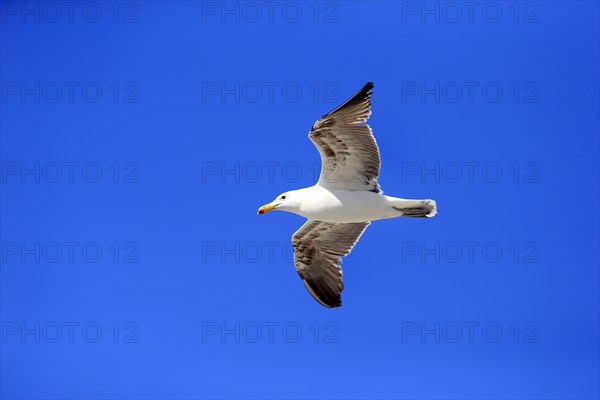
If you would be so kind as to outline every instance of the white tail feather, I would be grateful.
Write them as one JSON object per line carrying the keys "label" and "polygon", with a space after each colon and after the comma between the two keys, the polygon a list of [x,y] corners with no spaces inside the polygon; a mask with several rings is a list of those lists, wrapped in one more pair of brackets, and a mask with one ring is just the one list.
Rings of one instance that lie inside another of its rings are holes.
{"label": "white tail feather", "polygon": [[392,207],[401,213],[401,216],[412,217],[427,217],[429,218],[435,216],[437,213],[436,201],[431,199],[419,200],[408,199],[392,198]]}

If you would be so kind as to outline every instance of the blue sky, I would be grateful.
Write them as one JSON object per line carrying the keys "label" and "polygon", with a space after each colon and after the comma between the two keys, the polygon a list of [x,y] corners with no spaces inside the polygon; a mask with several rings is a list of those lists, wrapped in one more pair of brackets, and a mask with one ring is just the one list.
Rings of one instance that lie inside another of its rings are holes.
{"label": "blue sky", "polygon": [[[597,2],[484,2],[473,6],[458,2],[82,2],[71,7],[59,2],[0,2],[1,294],[1,397],[11,399],[82,398],[599,398],[599,283],[598,258],[599,8]],[[382,156],[380,184],[387,195],[437,199],[439,214],[433,219],[397,219],[373,222],[344,263],[343,308],[324,309],[308,295],[292,264],[291,236],[304,222],[300,216],[278,212],[258,217],[256,209],[283,191],[312,185],[318,176],[320,157],[306,135],[314,122],[370,81],[375,82],[371,122]]]}

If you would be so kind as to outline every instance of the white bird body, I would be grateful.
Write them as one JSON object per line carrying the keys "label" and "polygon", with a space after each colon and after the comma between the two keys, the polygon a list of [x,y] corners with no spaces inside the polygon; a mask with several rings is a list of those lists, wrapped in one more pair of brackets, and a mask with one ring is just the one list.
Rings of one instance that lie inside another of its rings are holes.
{"label": "white bird body", "polygon": [[[317,184],[313,186],[288,192],[284,195],[290,199],[275,209],[296,213],[308,219],[329,222],[345,223],[364,222],[398,217],[403,215],[402,208],[414,208],[419,206],[422,200],[407,200],[388,196],[370,191],[362,191],[331,189]],[[432,207],[433,213],[436,207]]]}

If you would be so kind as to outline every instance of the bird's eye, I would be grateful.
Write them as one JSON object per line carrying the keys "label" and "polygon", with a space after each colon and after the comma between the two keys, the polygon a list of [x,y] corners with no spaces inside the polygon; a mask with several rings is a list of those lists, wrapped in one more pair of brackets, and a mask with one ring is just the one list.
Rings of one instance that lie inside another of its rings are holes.
{"label": "bird's eye", "polygon": [[283,200],[287,197],[284,195],[280,197],[282,198],[281,199]]}

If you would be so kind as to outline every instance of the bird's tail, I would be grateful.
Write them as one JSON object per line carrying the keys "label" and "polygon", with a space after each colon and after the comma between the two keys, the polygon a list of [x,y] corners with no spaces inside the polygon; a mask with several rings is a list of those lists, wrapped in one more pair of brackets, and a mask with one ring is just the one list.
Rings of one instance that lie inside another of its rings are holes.
{"label": "bird's tail", "polygon": [[436,205],[436,201],[431,199],[419,200],[405,199],[395,198],[391,198],[392,206],[394,209],[401,213],[400,216],[420,218],[421,217],[431,217],[435,216],[437,212]]}

